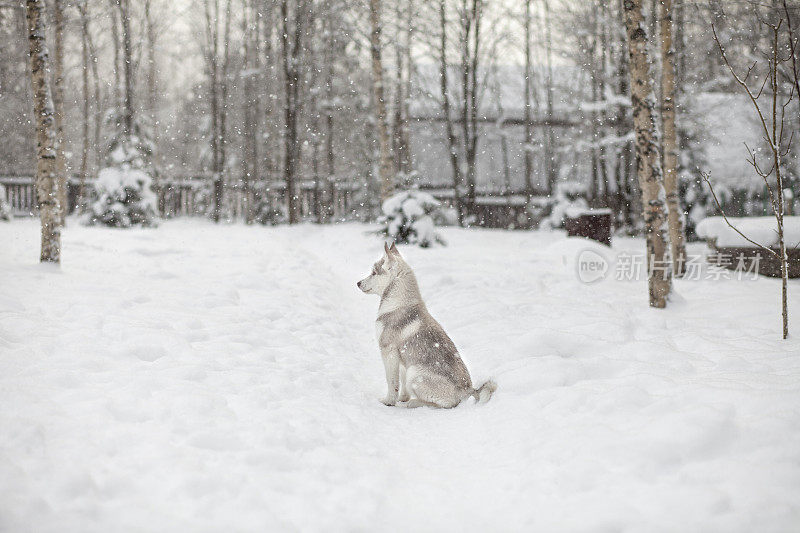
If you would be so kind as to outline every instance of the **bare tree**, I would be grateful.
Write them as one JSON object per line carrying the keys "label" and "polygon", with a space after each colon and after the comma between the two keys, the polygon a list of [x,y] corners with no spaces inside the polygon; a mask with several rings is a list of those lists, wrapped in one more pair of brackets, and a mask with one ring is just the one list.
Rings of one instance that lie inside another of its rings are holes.
{"label": "bare tree", "polygon": [[333,24],[334,14],[332,8],[333,3],[329,3],[327,7],[330,11],[324,19],[327,30],[325,34],[326,38],[324,54],[325,62],[325,128],[326,162],[328,193],[330,203],[327,208],[326,219],[332,217],[335,211],[333,204],[335,196],[336,178],[336,172],[334,148],[334,114],[333,87],[335,72],[334,56],[337,39]]}
{"label": "bare tree", "polygon": [[408,103],[410,91],[412,68],[412,35],[414,26],[413,15],[414,11],[413,0],[407,0],[403,2],[397,1],[395,5],[396,24],[397,28],[395,35],[395,96],[392,141],[392,149],[395,159],[394,166],[400,174],[407,175],[411,170],[411,164],[408,125]]}
{"label": "bare tree", "polygon": [[[630,179],[632,165],[634,161],[632,142],[625,142],[618,151],[615,158],[614,173],[615,186],[617,193],[616,203],[618,215],[622,220],[623,225],[632,226],[633,212],[632,200],[634,196]],[[612,55],[616,61],[616,70],[615,74],[617,94],[621,96],[626,96],[630,94],[629,71],[629,63],[625,42],[618,42],[616,49]],[[617,138],[622,138],[627,135],[630,130],[630,117],[623,106],[618,106],[614,119]]]}
{"label": "bare tree", "polygon": [[155,55],[157,34],[151,0],[144,0],[144,20],[146,27],[146,40],[147,88],[147,103],[149,118],[151,123],[153,142],[157,143],[157,116],[158,94],[157,90],[158,72]]}
{"label": "bare tree", "polygon": [[78,2],[76,6],[79,12],[81,27],[82,84],[82,144],[80,170],[80,185],[78,195],[77,207],[79,212],[83,210],[85,201],[86,185],[88,174],[88,162],[90,142],[90,91],[89,84],[90,62],[90,56],[88,39],[89,27],[89,19],[87,2]]}
{"label": "bare tree", "polygon": [[232,0],[226,0],[225,7],[225,16],[223,40],[223,52],[222,67],[220,75],[220,103],[218,107],[219,117],[219,143],[218,141],[220,178],[215,184],[215,203],[214,207],[215,221],[219,221],[221,214],[225,179],[227,175],[228,135],[227,121],[229,110],[229,96],[230,44],[230,34],[232,7]]}
{"label": "bare tree", "polygon": [[[779,71],[783,64],[792,60],[781,55],[779,44],[780,28],[784,20],[780,17],[776,22],[762,21],[770,33],[770,48],[767,63],[767,70],[759,86],[756,80],[757,89],[752,89],[749,84],[757,63],[751,64],[744,76],[737,74],[712,24],[712,32],[724,62],[734,80],[746,93],[756,115],[767,147],[770,167],[765,169],[759,161],[757,150],[748,147],[749,161],[757,175],[762,178],[767,189],[771,208],[777,224],[778,251],[766,246],[747,237],[728,220],[717,198],[707,174],[703,176],[710,189],[715,202],[726,222],[730,227],[749,242],[777,258],[780,262],[782,286],[781,297],[782,339],[788,338],[788,263],[784,233],[785,200],[782,161],[789,153],[792,134],[786,141],[785,128],[785,112],[796,96],[795,89],[797,82],[783,102],[780,102]],[[768,87],[768,107],[764,110],[759,100],[764,94],[764,87]],[[795,45],[792,31],[789,35],[790,47],[792,51]]]}
{"label": "bare tree", "polygon": [[369,0],[371,30],[370,35],[370,46],[371,54],[373,95],[375,110],[375,119],[377,123],[377,132],[379,147],[379,176],[381,187],[381,200],[383,201],[390,197],[394,190],[393,169],[385,99],[384,78],[382,60],[382,48],[381,39],[382,27],[380,10],[381,6],[380,0]]}
{"label": "bare tree", "polygon": [[478,123],[479,89],[478,75],[481,53],[481,23],[483,12],[483,0],[462,0],[460,17],[461,23],[461,88],[463,101],[461,107],[461,122],[466,172],[465,177],[467,210],[471,215],[474,211],[477,175],[476,168],[476,162],[478,142]]}
{"label": "bare tree", "polygon": [[242,159],[243,185],[245,204],[245,222],[250,225],[253,221],[253,181],[257,181],[259,164],[259,115],[260,101],[259,92],[256,87],[257,80],[256,76],[261,70],[259,49],[260,33],[259,12],[256,7],[254,0],[242,0],[242,27],[244,55],[243,86],[245,94],[242,101],[244,121],[243,136],[243,155]]}
{"label": "bare tree", "polygon": [[460,192],[463,181],[458,155],[457,141],[451,107],[447,55],[447,21],[446,0],[439,0],[440,44],[439,48],[440,76],[440,86],[443,118],[445,123],[449,157],[452,170],[454,201],[457,209],[459,225],[464,225],[464,211]]}
{"label": "bare tree", "polygon": [[[93,130],[93,148],[95,168],[99,166],[101,147],[100,136],[101,138],[102,125],[103,107],[101,104],[101,81],[98,66],[98,55],[89,25],[89,20],[87,19],[85,29],[85,36],[89,52],[89,61],[91,66],[93,93],[93,115],[94,119]],[[85,6],[88,19],[88,1]]]}
{"label": "bare tree", "polygon": [[675,98],[675,52],[673,44],[673,23],[672,0],[659,0],[659,13],[661,36],[661,55],[662,63],[661,86],[662,156],[664,175],[663,179],[668,213],[668,228],[673,272],[676,277],[682,277],[685,272],[686,251],[684,230],[679,201],[677,163],[678,157],[676,127]]}
{"label": "bare tree", "polygon": [[54,29],[53,84],[53,102],[55,107],[56,149],[56,170],[58,178],[57,182],[59,209],[59,223],[64,225],[68,208],[67,196],[68,178],[66,168],[64,129],[63,63],[64,49],[63,39],[64,29],[64,17],[62,0],[53,0]]}
{"label": "bare tree", "polygon": [[549,194],[555,193],[557,175],[557,167],[555,159],[554,116],[554,89],[553,68],[552,64],[553,60],[551,28],[552,24],[549,0],[542,0],[544,12],[545,51],[546,67],[546,111],[547,125],[544,150],[545,158],[545,165],[547,188]]}
{"label": "bare tree", "polygon": [[320,132],[325,145],[325,168],[324,189],[322,177],[318,177],[315,182],[318,203],[323,195],[328,200],[317,205],[317,222],[324,222],[329,221],[333,215],[336,182],[335,171],[334,128],[334,98],[335,56],[338,44],[338,24],[340,15],[337,11],[338,3],[331,0],[327,0],[324,5],[327,12],[321,18],[324,38],[320,55],[322,62],[321,77],[323,86],[320,92],[323,97],[319,110],[320,118],[324,124],[324,133]]}
{"label": "bare tree", "polygon": [[285,121],[284,146],[284,177],[286,186],[285,190],[289,223],[293,224],[300,221],[300,206],[296,188],[296,175],[300,154],[298,132],[298,120],[300,112],[300,88],[301,82],[299,65],[304,43],[304,24],[307,23],[308,7],[306,0],[296,0],[293,16],[290,17],[289,0],[281,0],[282,29],[280,38],[284,80],[284,117]]}
{"label": "bare tree", "polygon": [[532,174],[533,170],[533,156],[532,152],[533,146],[532,102],[532,78],[533,74],[532,55],[531,0],[525,0],[524,5],[524,55],[525,59],[524,76],[524,102],[523,107],[524,119],[524,180],[526,192],[529,202],[533,192]]}
{"label": "bare tree", "polygon": [[123,125],[123,137],[129,137],[133,134],[134,112],[133,101],[134,95],[133,68],[133,50],[131,38],[130,14],[130,0],[117,0],[117,5],[121,23],[122,35],[123,69],[124,76],[123,107],[122,115]]}
{"label": "bare tree", "polygon": [[667,245],[663,227],[665,220],[664,205],[661,182],[661,166],[658,148],[658,136],[654,114],[655,100],[652,80],[650,75],[646,31],[643,24],[642,7],[642,0],[624,0],[623,7],[630,59],[629,71],[636,143],[637,173],[641,190],[647,253],[649,301],[651,307],[665,308],[671,288],[671,278],[669,266],[666,260]]}
{"label": "bare tree", "polygon": [[122,90],[121,75],[123,71],[121,64],[119,19],[118,14],[119,4],[119,0],[109,0],[110,6],[113,50],[114,54],[113,56],[114,92],[114,105],[117,109],[121,108],[122,94]]}
{"label": "bare tree", "polygon": [[[159,144],[159,131],[158,106],[159,97],[158,92],[158,69],[156,59],[156,50],[158,34],[156,28],[151,0],[144,0],[144,14],[146,50],[147,112],[153,149],[157,148]],[[160,216],[164,216],[164,195],[159,193],[157,211]],[[158,167],[157,163],[153,173],[153,184],[155,189],[160,191]],[[154,163],[158,161],[156,154],[151,154],[151,159]]]}
{"label": "bare tree", "polygon": [[[205,50],[211,117],[211,130],[210,134],[212,178],[213,182],[213,203],[211,217],[215,222],[219,222],[221,216],[224,192],[224,119],[226,94],[222,94],[226,83],[221,65],[226,60],[219,57],[220,39],[220,31],[219,27],[220,15],[219,0],[205,0],[204,6],[206,39]],[[230,19],[230,4],[231,0],[227,0],[226,18]]]}
{"label": "bare tree", "polygon": [[59,219],[58,185],[55,120],[55,114],[48,77],[49,63],[49,55],[46,40],[45,4],[43,0],[26,0],[26,12],[34,108],[36,127],[37,160],[36,179],[37,200],[41,221],[41,248],[40,261],[45,262],[60,263],[60,237],[61,227]]}
{"label": "bare tree", "polygon": [[[602,2],[600,8],[600,47],[599,72],[597,88],[599,97],[605,100],[609,83],[610,61],[609,63],[610,51],[610,47],[609,14],[607,2]],[[603,141],[600,143],[598,156],[599,160],[600,174],[604,189],[604,205],[608,207],[612,204],[610,180],[608,170],[607,143]],[[600,113],[600,132],[605,136],[608,132],[607,126],[609,122],[609,107],[604,105]]]}

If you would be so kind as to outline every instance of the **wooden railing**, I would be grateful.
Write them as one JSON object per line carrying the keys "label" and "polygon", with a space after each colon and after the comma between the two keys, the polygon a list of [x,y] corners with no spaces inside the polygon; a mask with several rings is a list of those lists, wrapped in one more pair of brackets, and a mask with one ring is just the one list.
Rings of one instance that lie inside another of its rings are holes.
{"label": "wooden railing", "polygon": [[[167,218],[193,216],[206,216],[210,213],[211,191],[211,175],[195,175],[174,177],[167,179],[161,178],[153,188],[157,198],[157,205],[161,216]],[[317,219],[317,209],[324,209],[325,219],[341,220],[352,217],[355,209],[355,194],[360,184],[356,179],[343,177],[332,185],[327,182],[317,187],[312,179],[298,180],[297,187],[301,219]],[[476,197],[475,205],[471,207],[474,223],[480,226],[510,228],[526,228],[532,225],[525,194],[511,191],[492,193],[484,191]],[[33,216],[37,214],[34,180],[32,176],[0,176],[0,184],[4,185],[7,199],[15,216]],[[255,195],[273,211],[285,210],[285,182],[278,180],[270,180],[255,184],[250,193],[251,202]],[[224,201],[224,215],[242,221],[247,208],[248,195],[241,183],[229,182],[225,184]],[[420,187],[447,206],[454,207],[452,188],[435,186]],[[73,213],[79,200],[80,180],[74,176],[68,183],[68,210]],[[85,193],[91,197],[93,190],[93,180],[88,180]],[[318,203],[317,194],[322,195]]]}
{"label": "wooden railing", "polygon": [[[202,216],[208,212],[211,199],[210,176],[199,175],[162,179],[152,188],[158,197],[157,204],[163,217]],[[307,218],[316,217],[317,206],[324,205],[331,217],[346,218],[351,214],[353,199],[357,184],[353,178],[332,183],[326,183],[317,188],[313,180],[304,179],[298,181],[298,193],[301,216]],[[7,200],[14,216],[35,216],[37,212],[34,180],[32,176],[0,176],[0,184],[4,186]],[[281,181],[274,180],[255,184],[250,194],[251,199],[257,196],[266,201],[271,209],[276,209],[285,202],[284,194],[285,184]],[[247,193],[240,183],[225,183],[225,212],[238,219],[243,219],[247,204]],[[80,179],[73,177],[68,181],[68,212],[73,213],[79,200]],[[92,194],[94,183],[91,179],[85,183],[87,196]],[[318,191],[323,195],[319,203],[316,198]]]}
{"label": "wooden railing", "polygon": [[32,177],[8,176],[0,176],[0,185],[4,185],[6,196],[5,200],[9,203],[13,216],[30,216],[36,213],[36,202],[34,185]]}

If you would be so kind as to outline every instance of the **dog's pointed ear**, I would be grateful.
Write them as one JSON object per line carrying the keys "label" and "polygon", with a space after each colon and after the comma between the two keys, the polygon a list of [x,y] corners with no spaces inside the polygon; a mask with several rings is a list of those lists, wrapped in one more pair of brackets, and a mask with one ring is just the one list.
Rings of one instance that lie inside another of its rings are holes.
{"label": "dog's pointed ear", "polygon": [[[385,241],[384,243],[384,249],[385,253],[387,256],[391,255],[391,251],[388,244]],[[393,244],[392,246],[394,246]]]}
{"label": "dog's pointed ear", "polygon": [[400,255],[399,251],[396,246],[394,241],[388,251],[393,254],[399,257]]}

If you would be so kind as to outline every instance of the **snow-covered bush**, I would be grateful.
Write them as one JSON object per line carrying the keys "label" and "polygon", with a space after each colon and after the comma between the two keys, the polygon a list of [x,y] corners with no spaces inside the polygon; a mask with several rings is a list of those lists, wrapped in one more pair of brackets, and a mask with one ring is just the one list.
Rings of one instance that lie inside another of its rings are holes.
{"label": "snow-covered bush", "polygon": [[439,227],[446,226],[454,226],[458,225],[458,211],[456,207],[445,205],[443,205],[434,210],[431,215],[435,226]]}
{"label": "snow-covered bush", "polygon": [[99,224],[116,227],[128,227],[134,225],[150,226],[154,225],[156,199],[150,188],[151,182],[150,176],[144,171],[124,166],[120,168],[109,167],[101,170],[95,183],[96,200],[89,205],[88,212],[85,216],[86,223],[90,225]]}
{"label": "snow-covered bush", "polygon": [[549,216],[552,212],[555,204],[555,199],[549,197],[532,197],[526,206],[526,210],[523,216],[528,220],[520,220],[519,225],[524,228],[526,224],[531,228],[541,228],[543,220],[549,228]]}
{"label": "snow-covered bush", "polygon": [[11,219],[11,209],[6,199],[6,194],[5,187],[0,183],[0,220],[7,221]]}
{"label": "snow-covered bush", "polygon": [[116,227],[128,227],[133,225],[154,226],[156,214],[156,197],[151,188],[152,181],[149,162],[152,151],[152,144],[148,137],[146,130],[134,121],[132,132],[122,131],[121,119],[116,112],[111,112],[106,119],[115,130],[107,146],[106,166],[99,171],[95,186],[95,200],[90,202],[84,217],[84,222],[89,225],[101,224]]}
{"label": "snow-covered bush", "polygon": [[272,206],[269,200],[266,198],[256,203],[254,213],[254,221],[263,225],[278,225],[288,222],[288,213],[285,204],[281,203]]}
{"label": "snow-covered bush", "polygon": [[563,182],[558,185],[556,192],[556,197],[549,216],[547,219],[551,228],[563,228],[565,221],[565,217],[568,210],[587,209],[588,204],[585,198],[586,193],[586,189],[584,185],[576,182]]}
{"label": "snow-covered bush", "polygon": [[421,247],[428,247],[436,243],[444,245],[444,240],[437,234],[433,216],[440,207],[440,203],[432,195],[416,190],[408,190],[397,193],[382,203],[382,216],[377,221],[383,226],[379,233],[399,244],[415,244]]}
{"label": "snow-covered bush", "polygon": [[275,199],[275,191],[271,190],[268,182],[262,181],[253,184],[252,199],[253,202],[252,209],[253,222],[265,225],[280,225],[288,222],[288,210],[285,201]]}

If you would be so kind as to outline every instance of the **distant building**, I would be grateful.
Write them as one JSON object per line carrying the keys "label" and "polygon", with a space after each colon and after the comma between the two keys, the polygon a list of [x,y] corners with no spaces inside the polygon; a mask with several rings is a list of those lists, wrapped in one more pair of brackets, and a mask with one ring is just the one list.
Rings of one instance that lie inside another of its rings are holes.
{"label": "distant building", "polygon": [[[520,67],[498,67],[488,73],[479,103],[478,149],[476,164],[478,191],[486,194],[523,193],[525,188],[524,169],[524,110],[523,73]],[[420,172],[420,185],[441,188],[453,187],[453,178],[440,95],[440,81],[438,68],[429,65],[419,67],[413,83],[409,125],[411,154],[414,168]],[[561,179],[580,180],[589,163],[585,155],[571,149],[579,132],[579,121],[570,108],[563,90],[554,95],[554,113],[551,121],[555,128],[554,166],[559,169]],[[534,97],[533,113],[534,141],[529,148],[533,153],[532,181],[536,193],[546,194],[544,147],[547,118],[544,111],[544,93]],[[450,77],[454,121],[459,108],[458,71],[453,68]],[[568,78],[568,69],[561,68],[558,77]],[[461,122],[456,122],[456,135],[460,135]]]}

